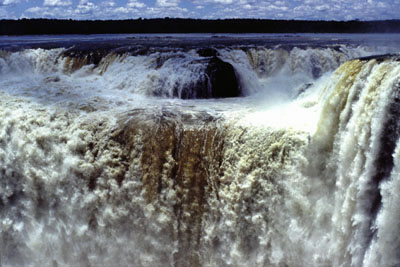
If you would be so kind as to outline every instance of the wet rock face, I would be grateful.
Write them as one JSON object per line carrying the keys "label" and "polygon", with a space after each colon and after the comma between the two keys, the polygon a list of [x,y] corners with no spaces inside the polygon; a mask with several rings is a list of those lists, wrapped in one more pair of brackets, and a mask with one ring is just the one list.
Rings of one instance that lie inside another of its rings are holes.
{"label": "wet rock face", "polygon": [[235,97],[240,96],[240,88],[233,66],[230,64],[221,60],[217,57],[213,57],[210,61],[206,69],[206,73],[209,78],[210,83],[212,88],[212,97],[216,98],[231,97]]}
{"label": "wet rock face", "polygon": [[[120,152],[114,157],[118,166],[114,166],[114,176],[120,187],[133,179],[131,170],[142,170],[137,173],[141,180],[142,193],[147,205],[152,205],[158,214],[164,214],[176,221],[176,226],[172,223],[163,228],[171,243],[175,242],[178,245],[173,257],[175,267],[188,266],[201,266],[199,253],[194,253],[200,250],[201,240],[203,229],[202,221],[210,206],[209,199],[214,196],[222,162],[223,158],[224,135],[223,130],[218,128],[218,123],[211,118],[199,118],[195,125],[183,124],[175,120],[174,116],[170,114],[166,116],[154,117],[158,122],[154,123],[150,117],[142,116],[139,112],[112,134],[112,140],[109,144],[114,143],[114,149],[108,147],[104,150],[112,150]],[[138,141],[143,144],[138,150]],[[139,166],[134,165],[139,162]]]}
{"label": "wet rock face", "polygon": [[400,61],[400,56],[395,54],[385,54],[383,55],[377,55],[369,56],[358,58],[359,60],[364,61],[369,61],[374,59],[379,63],[381,63],[385,61],[385,60]]}
{"label": "wet rock face", "polygon": [[207,66],[204,72],[203,79],[199,79],[193,87],[186,88],[181,94],[180,97],[184,99],[198,98],[203,99],[212,98],[216,98],[239,97],[241,94],[241,89],[233,66],[229,63],[223,61],[214,55],[212,58],[208,59]]}
{"label": "wet rock face", "polygon": [[64,57],[68,57],[77,60],[81,60],[82,62],[83,60],[81,68],[83,65],[95,64],[93,65],[98,65],[105,56],[109,54],[109,51],[105,49],[101,50],[88,51],[86,50],[77,50],[71,49],[66,51],[61,55]]}
{"label": "wet rock face", "polygon": [[197,54],[198,52],[199,56],[204,57],[213,57],[217,56],[218,51],[212,48],[202,48],[198,50],[197,49]]}
{"label": "wet rock face", "polygon": [[[150,80],[151,88],[157,88],[157,90],[150,89],[147,91],[154,91],[149,95],[158,96],[172,97],[184,99],[203,99],[214,98],[237,97],[241,95],[241,89],[234,69],[231,64],[220,59],[217,55],[217,50],[210,48],[198,49],[198,53],[202,58],[193,58],[176,52],[156,54],[149,55],[147,59],[153,59],[156,64],[149,64],[143,73],[142,77],[152,77],[155,75],[159,81],[155,86]],[[122,64],[125,58],[136,57],[130,51],[122,54],[116,52],[112,52],[106,49],[96,49],[92,51],[81,49],[70,49],[63,52],[61,57],[65,58],[64,69],[65,73],[71,73],[76,71],[87,65],[93,65],[92,70],[93,72],[101,75],[106,74],[108,67],[113,64],[116,58],[119,58],[118,62]],[[173,72],[168,61],[174,61],[175,63]],[[128,62],[126,69],[132,68],[132,64]],[[170,91],[168,87],[173,88]],[[122,67],[121,71],[125,71]]]}

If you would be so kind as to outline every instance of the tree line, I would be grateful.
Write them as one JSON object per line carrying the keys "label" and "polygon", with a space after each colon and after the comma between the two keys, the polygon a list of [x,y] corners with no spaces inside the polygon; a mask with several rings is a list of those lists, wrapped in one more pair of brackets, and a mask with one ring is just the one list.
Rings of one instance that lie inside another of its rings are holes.
{"label": "tree line", "polygon": [[46,34],[91,34],[114,33],[396,33],[400,32],[400,20],[364,21],[355,20],[351,21],[318,21],[296,20],[242,19],[221,19],[215,20],[170,18],[146,19],[138,18],[140,19],[118,20],[79,20],[37,19],[0,20],[0,35],[23,35]]}

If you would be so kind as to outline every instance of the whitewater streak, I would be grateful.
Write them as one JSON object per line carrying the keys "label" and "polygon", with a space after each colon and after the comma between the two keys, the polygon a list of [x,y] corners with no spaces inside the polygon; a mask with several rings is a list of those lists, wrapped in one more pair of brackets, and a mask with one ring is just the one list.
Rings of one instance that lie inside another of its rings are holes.
{"label": "whitewater streak", "polygon": [[[396,55],[348,60],[366,54],[358,49],[338,51],[332,48],[254,49],[223,49],[218,50],[218,57],[233,65],[247,98],[219,100],[183,100],[159,98],[176,96],[192,82],[201,76],[205,67],[196,51],[156,53],[147,55],[107,54],[99,62],[63,56],[64,49],[34,49],[17,52],[2,52],[0,59],[1,86],[0,99],[0,266],[312,266],[398,266],[400,262],[400,214],[399,210],[400,132],[400,64]],[[265,107],[260,95],[279,102],[281,106]]]}

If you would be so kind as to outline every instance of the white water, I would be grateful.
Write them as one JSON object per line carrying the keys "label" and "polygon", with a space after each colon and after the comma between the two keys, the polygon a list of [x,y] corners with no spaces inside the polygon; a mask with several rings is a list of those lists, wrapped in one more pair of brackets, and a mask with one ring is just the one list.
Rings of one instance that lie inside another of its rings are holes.
{"label": "white water", "polygon": [[[156,52],[149,55],[139,56],[132,56],[127,53],[119,55],[111,53],[103,58],[99,65],[85,65],[85,58],[69,58],[62,55],[64,49],[45,50],[41,49],[30,49],[14,53],[4,52],[0,60],[0,73],[7,78],[2,80],[4,90],[10,90],[14,93],[53,99],[71,99],[74,103],[77,99],[92,102],[94,98],[100,98],[117,106],[141,96],[150,96],[173,97],[176,89],[179,97],[185,88],[191,88],[196,81],[204,80],[205,60],[208,58],[200,57],[194,49],[187,52]],[[343,46],[336,50],[329,48],[310,48],[300,49],[295,47],[289,51],[279,48],[252,48],[247,51],[240,49],[218,49],[221,59],[233,65],[241,84],[244,95],[263,94],[263,98],[288,97],[296,96],[305,86],[326,73],[334,70],[345,61],[354,58],[372,55],[372,51],[362,47],[350,48]],[[10,81],[21,85],[6,86]],[[29,79],[20,79],[21,75],[30,76]],[[33,81],[37,88],[31,91]]]}
{"label": "white water", "polygon": [[[161,96],[171,96],[171,85],[190,83],[204,65],[191,63],[199,58],[195,51],[120,57],[103,59],[99,66],[88,65],[74,71],[66,66],[67,59],[59,56],[63,49],[47,50],[35,49],[5,54],[0,59],[0,180],[0,266],[82,266],[396,266],[400,264],[398,230],[399,149],[396,117],[400,64],[390,58],[380,63],[376,60],[343,62],[354,57],[370,55],[364,48],[351,49],[343,46],[341,52],[327,48],[281,50],[264,48],[252,49],[246,53],[241,49],[219,49],[221,58],[235,67],[247,97],[221,100],[187,100],[153,97],[155,91],[163,90]],[[380,193],[382,198],[375,212],[372,203]],[[166,59],[159,69],[153,67],[159,57]],[[313,75],[313,69],[321,70],[322,77]],[[307,89],[299,91],[306,83],[313,83]],[[393,149],[387,156],[382,149]]]}

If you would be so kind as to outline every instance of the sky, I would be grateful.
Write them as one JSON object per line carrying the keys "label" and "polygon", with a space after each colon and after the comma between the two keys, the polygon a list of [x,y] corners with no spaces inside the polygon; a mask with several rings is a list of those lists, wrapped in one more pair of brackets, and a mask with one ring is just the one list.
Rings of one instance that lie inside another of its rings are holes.
{"label": "sky", "polygon": [[0,0],[0,19],[41,18],[76,19],[115,19],[160,18],[166,17],[177,18],[198,18],[209,19],[242,18],[287,19],[332,20],[351,20],[355,19],[366,20],[400,19],[400,0]]}

